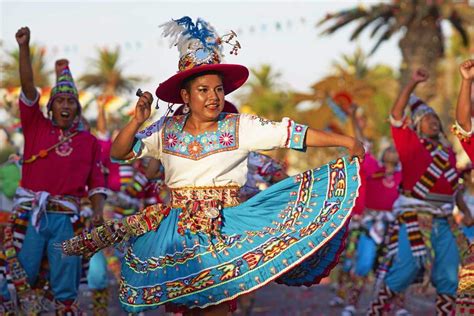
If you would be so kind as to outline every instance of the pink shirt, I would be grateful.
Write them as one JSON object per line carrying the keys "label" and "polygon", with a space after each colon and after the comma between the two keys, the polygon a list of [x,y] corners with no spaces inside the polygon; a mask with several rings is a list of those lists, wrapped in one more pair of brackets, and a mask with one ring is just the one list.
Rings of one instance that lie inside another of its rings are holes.
{"label": "pink shirt", "polygon": [[[427,141],[419,138],[415,131],[404,125],[401,127],[392,126],[391,130],[395,145],[399,155],[402,166],[402,184],[403,190],[411,191],[420,178],[425,172],[433,160],[431,155],[422,142],[423,141]],[[437,181],[430,191],[432,193],[452,195],[454,192],[451,185],[443,174]],[[456,166],[456,159],[452,148],[448,148],[449,160],[450,165],[454,167]]]}
{"label": "pink shirt", "polygon": [[362,166],[364,168],[366,179],[366,190],[371,194],[366,194],[365,203],[366,208],[374,210],[391,211],[393,204],[399,195],[399,186],[402,179],[402,175],[401,171],[396,171],[393,175],[389,176],[385,175],[385,167],[379,163],[375,157],[369,153],[366,156]]}
{"label": "pink shirt", "polygon": [[359,190],[359,194],[357,198],[356,199],[355,204],[352,210],[352,215],[362,215],[365,209],[365,204],[367,192],[366,183],[366,178],[364,169],[361,165],[360,171],[360,175],[361,183]]}
{"label": "pink shirt", "polygon": [[119,164],[112,162],[110,158],[110,153],[112,142],[110,139],[111,138],[103,139],[98,138],[98,142],[101,148],[101,160],[103,164],[108,170],[109,173],[107,177],[107,182],[106,184],[109,189],[116,192],[120,191],[121,187],[120,175],[119,170]]}
{"label": "pink shirt", "polygon": [[[104,178],[100,166],[100,156],[101,150],[96,138],[88,132],[82,131],[62,145],[49,151],[47,157],[39,158],[33,162],[23,164],[21,185],[25,188],[35,191],[46,191],[53,195],[70,195],[78,197],[86,196],[87,189],[91,193],[104,186]],[[30,102],[23,96],[19,100],[20,108],[20,114],[23,132],[25,138],[24,153],[25,160],[58,143],[59,138],[62,134],[61,129],[53,124],[49,119],[45,118],[39,108],[38,97],[34,102]]]}

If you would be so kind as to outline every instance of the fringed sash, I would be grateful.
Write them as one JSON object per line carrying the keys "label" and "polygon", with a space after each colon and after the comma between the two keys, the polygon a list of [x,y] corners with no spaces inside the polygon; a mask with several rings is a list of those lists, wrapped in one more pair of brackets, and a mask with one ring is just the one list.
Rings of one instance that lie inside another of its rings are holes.
{"label": "fringed sash", "polygon": [[424,141],[423,143],[426,149],[431,155],[433,160],[427,169],[414,186],[411,195],[416,198],[424,200],[439,179],[444,176],[451,185],[454,192],[458,185],[458,176],[455,167],[450,164],[449,157],[449,152],[440,144],[436,146],[428,141]]}

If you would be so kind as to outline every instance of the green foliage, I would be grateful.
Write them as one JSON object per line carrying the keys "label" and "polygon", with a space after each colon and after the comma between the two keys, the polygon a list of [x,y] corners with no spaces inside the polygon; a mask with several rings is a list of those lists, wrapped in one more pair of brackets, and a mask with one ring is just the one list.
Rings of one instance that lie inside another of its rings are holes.
{"label": "green foliage", "polygon": [[[20,86],[19,65],[19,50],[18,48],[11,51],[5,52],[6,60],[0,63],[0,82],[2,87],[9,88],[15,88]],[[45,58],[46,52],[45,48],[33,43],[30,47],[30,53],[35,86],[42,88],[50,86],[50,76],[53,72],[45,70],[46,60]]]}
{"label": "green foliage", "polygon": [[92,88],[99,89],[104,96],[114,96],[124,92],[131,92],[137,83],[148,80],[145,78],[141,78],[137,76],[125,76],[123,67],[119,63],[121,55],[119,47],[113,50],[103,49],[97,49],[97,54],[96,58],[90,61],[90,65],[91,71],[81,76],[78,81],[82,88],[85,89]]}

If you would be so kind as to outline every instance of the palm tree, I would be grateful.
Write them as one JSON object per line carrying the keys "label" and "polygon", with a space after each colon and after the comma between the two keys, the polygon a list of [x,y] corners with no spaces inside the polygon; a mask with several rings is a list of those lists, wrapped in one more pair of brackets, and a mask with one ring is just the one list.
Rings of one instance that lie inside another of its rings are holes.
{"label": "palm tree", "polygon": [[[45,54],[47,53],[45,48],[35,44],[30,45],[30,53],[35,85],[40,88],[45,88],[50,86],[50,76],[53,71],[47,71],[45,67],[46,63]],[[15,88],[20,86],[19,65],[19,49],[15,49],[6,53],[7,61],[0,63],[1,81],[1,86],[7,88]]]}
{"label": "palm tree", "polygon": [[129,92],[133,90],[135,85],[140,82],[146,80],[135,76],[125,76],[122,66],[119,65],[120,56],[120,49],[118,48],[112,50],[106,49],[97,49],[98,57],[91,61],[92,71],[83,75],[78,79],[83,89],[92,88],[100,89],[103,97],[112,97],[123,92]]}
{"label": "palm tree", "polygon": [[333,66],[336,70],[336,72],[341,74],[347,72],[352,73],[356,78],[361,79],[365,77],[368,73],[370,68],[368,65],[368,57],[363,51],[360,47],[357,47],[353,55],[346,54],[342,54],[341,61],[337,61],[333,63]]}
{"label": "palm tree", "polygon": [[251,78],[246,86],[248,93],[247,93],[241,97],[241,103],[250,105],[253,111],[257,114],[267,118],[275,120],[280,119],[289,111],[293,110],[294,106],[290,105],[291,98],[289,97],[289,93],[280,89],[279,86],[278,80],[281,76],[280,72],[275,72],[270,65],[260,65],[260,68],[251,68]]}
{"label": "palm tree", "polygon": [[[368,8],[361,6],[328,15],[319,22],[319,25],[332,20],[333,24],[324,30],[322,34],[331,34],[354,21],[360,21],[356,29],[352,32],[351,40],[356,39],[369,25],[373,26],[370,36],[377,39],[371,53],[375,52],[381,44],[388,40],[396,33],[403,32],[399,45],[402,53],[403,61],[401,68],[401,84],[405,83],[414,69],[422,66],[433,72],[437,69],[438,64],[444,54],[444,36],[441,26],[441,21],[448,21],[461,36],[463,45],[467,46],[469,42],[465,26],[469,22],[474,20],[474,10],[465,0],[463,4],[458,1],[408,0],[392,0],[391,2],[374,5]],[[435,75],[429,81],[420,92],[421,96],[427,98],[432,97],[435,91]]]}
{"label": "palm tree", "polygon": [[[2,61],[0,64],[0,86],[7,89],[8,92],[2,93],[2,97],[0,100],[0,107],[4,107],[11,117],[19,117],[19,109],[16,98],[7,97],[11,92],[20,87],[19,62],[19,49],[15,49],[11,51],[6,51],[2,49]],[[47,71],[45,66],[46,62],[45,56],[46,52],[45,48],[35,44],[30,45],[30,53],[33,71],[35,86],[41,88],[49,88],[50,84],[50,76],[53,71]]]}

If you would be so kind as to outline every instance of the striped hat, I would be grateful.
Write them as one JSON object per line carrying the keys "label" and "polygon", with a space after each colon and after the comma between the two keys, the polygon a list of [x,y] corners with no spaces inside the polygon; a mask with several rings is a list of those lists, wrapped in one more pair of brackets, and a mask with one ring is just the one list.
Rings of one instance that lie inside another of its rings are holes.
{"label": "striped hat", "polygon": [[78,111],[80,114],[81,107],[79,101],[79,97],[78,92],[73,79],[72,75],[68,66],[66,66],[61,72],[61,73],[57,79],[56,85],[52,88],[49,100],[47,106],[48,111],[50,111],[55,98],[59,96],[72,96],[76,101],[78,105]]}

